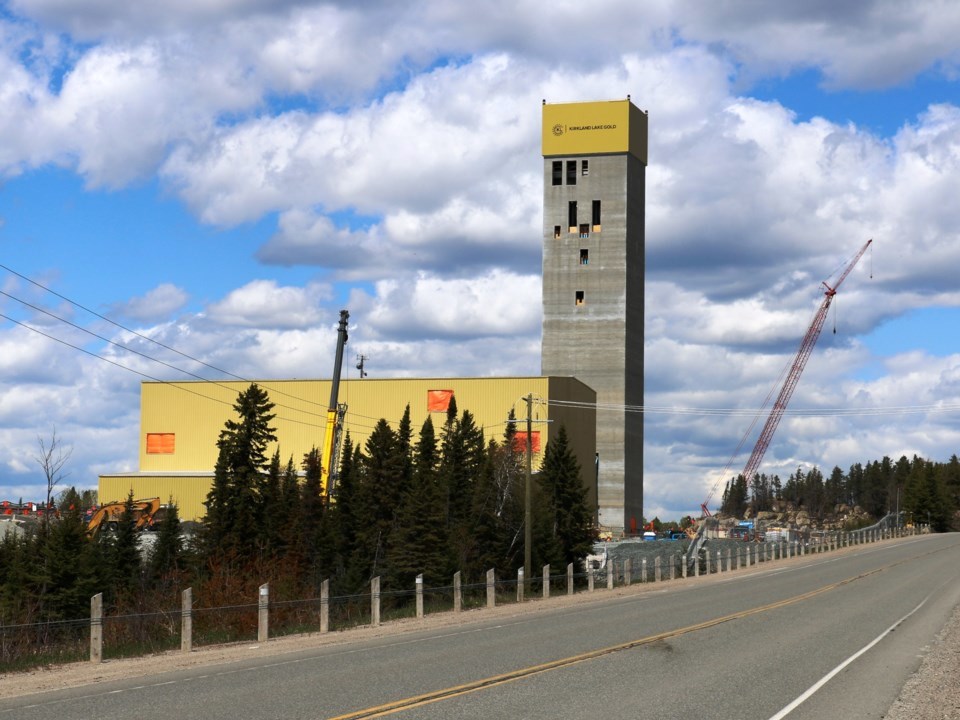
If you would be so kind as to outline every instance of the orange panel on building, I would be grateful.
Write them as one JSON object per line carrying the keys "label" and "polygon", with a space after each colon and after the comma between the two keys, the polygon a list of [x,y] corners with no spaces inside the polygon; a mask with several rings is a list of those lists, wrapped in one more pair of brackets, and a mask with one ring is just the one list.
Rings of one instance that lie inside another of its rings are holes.
{"label": "orange panel on building", "polygon": [[173,454],[175,450],[175,433],[147,433],[146,438],[146,452],[150,454]]}
{"label": "orange panel on building", "polygon": [[427,390],[427,406],[428,412],[447,412],[449,407],[450,401],[454,395],[454,390]]}

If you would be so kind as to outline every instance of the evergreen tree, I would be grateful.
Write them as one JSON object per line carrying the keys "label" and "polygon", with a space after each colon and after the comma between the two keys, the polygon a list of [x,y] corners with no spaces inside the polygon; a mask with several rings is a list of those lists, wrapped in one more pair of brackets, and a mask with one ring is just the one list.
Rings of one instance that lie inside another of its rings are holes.
{"label": "evergreen tree", "polygon": [[332,489],[332,509],[338,531],[337,542],[338,574],[342,576],[345,571],[346,563],[353,554],[357,543],[355,515],[353,511],[356,493],[354,469],[357,461],[350,433],[346,432],[341,453],[341,463],[338,484]]}
{"label": "evergreen tree", "polygon": [[95,544],[90,542],[86,535],[86,524],[79,509],[62,511],[59,519],[53,519],[42,528],[39,539],[40,562],[34,582],[38,588],[39,617],[43,620],[72,620],[89,616],[90,597],[102,590],[110,590],[100,572],[105,566],[94,551]]}
{"label": "evergreen tree", "polygon": [[594,514],[593,509],[588,507],[580,467],[570,447],[565,427],[561,425],[556,435],[548,442],[539,478],[544,495],[543,500],[552,517],[552,535],[558,547],[562,564],[573,562],[580,563],[591,551],[597,533],[593,522]]}
{"label": "evergreen tree", "polygon": [[269,444],[276,440],[271,422],[276,416],[270,412],[274,406],[265,390],[254,384],[240,394],[234,408],[240,420],[228,420],[217,442],[219,450],[213,485],[207,500],[208,510],[206,526],[209,551],[249,558],[253,558],[254,540],[260,537],[259,530],[263,516],[261,474],[267,467],[266,451]]}
{"label": "evergreen tree", "polygon": [[390,586],[402,589],[412,587],[416,575],[422,573],[426,584],[437,584],[448,580],[450,572],[445,530],[443,500],[437,478],[437,457],[436,442],[432,419],[428,416],[421,428],[419,439],[413,455],[412,485],[403,502],[391,540],[387,561],[390,571]]}
{"label": "evergreen tree", "polygon": [[133,493],[131,489],[125,502],[124,510],[119,519],[109,554],[108,553],[111,583],[109,587],[116,602],[131,601],[140,589],[141,573],[141,558],[138,533],[133,512]]}
{"label": "evergreen tree", "polygon": [[465,567],[471,550],[473,522],[470,514],[475,484],[483,468],[486,451],[482,429],[476,425],[473,416],[468,410],[464,410],[459,421],[448,422],[443,431],[440,471],[440,481],[445,499],[446,513],[446,524],[454,565],[459,568]]}
{"label": "evergreen tree", "polygon": [[259,528],[258,540],[265,549],[267,554],[275,557],[283,554],[286,547],[284,527],[288,521],[282,488],[282,476],[279,449],[277,449],[271,458],[265,475],[261,476],[259,499],[262,510],[262,521]]}
{"label": "evergreen tree", "polygon": [[172,579],[175,586],[177,577],[185,570],[185,553],[183,545],[182,529],[177,507],[171,498],[163,512],[158,528],[157,537],[152,549],[149,561],[149,573],[154,585],[162,584],[166,579]]}
{"label": "evergreen tree", "polygon": [[288,553],[296,553],[301,560],[304,556],[302,547],[300,543],[303,514],[301,503],[301,490],[297,472],[292,455],[288,460],[281,479],[281,505],[280,512],[282,523],[283,544]]}
{"label": "evergreen tree", "polygon": [[464,570],[479,581],[485,571],[492,568],[504,571],[503,562],[506,548],[504,546],[505,534],[502,515],[499,511],[501,505],[500,490],[497,480],[497,469],[505,449],[492,440],[489,441],[484,466],[475,488],[471,514],[474,520],[474,529],[472,535],[474,540],[472,556]]}
{"label": "evergreen tree", "polygon": [[303,547],[303,552],[309,568],[311,585],[316,588],[333,569],[335,551],[325,533],[328,523],[326,519],[326,498],[323,491],[322,460],[320,450],[315,447],[304,458],[303,465],[305,476],[302,488],[300,537]]}

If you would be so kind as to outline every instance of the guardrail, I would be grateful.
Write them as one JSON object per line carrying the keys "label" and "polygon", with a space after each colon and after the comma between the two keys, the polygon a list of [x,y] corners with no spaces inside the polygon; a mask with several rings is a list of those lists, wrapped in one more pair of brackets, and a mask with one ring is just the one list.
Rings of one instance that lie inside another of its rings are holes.
{"label": "guardrail", "polygon": [[[24,658],[34,654],[42,665],[51,661],[32,650],[28,638],[61,634],[70,650],[62,654],[62,660],[77,660],[80,644],[88,644],[90,662],[101,663],[105,657],[179,648],[187,654],[198,645],[249,639],[265,642],[278,635],[305,632],[325,633],[360,626],[379,626],[383,621],[411,617],[421,620],[429,613],[454,612],[553,597],[641,583],[657,583],[735,571],[766,562],[834,551],[841,548],[917,534],[918,528],[878,527],[835,533],[810,541],[758,543],[744,542],[712,550],[709,544],[697,554],[677,552],[652,558],[608,558],[604,566],[577,572],[570,563],[561,574],[552,574],[551,566],[544,566],[539,576],[524,580],[522,567],[515,578],[499,579],[491,568],[482,583],[462,584],[460,572],[454,575],[450,586],[426,587],[420,574],[412,589],[384,590],[378,577],[372,579],[368,593],[330,597],[330,580],[323,580],[318,597],[289,600],[272,600],[269,583],[259,586],[256,601],[232,606],[194,608],[192,587],[182,590],[180,608],[162,612],[108,616],[103,615],[102,594],[92,596],[90,618],[37,624],[0,626],[0,648],[5,653],[0,670],[25,667]],[[82,643],[80,632],[89,635],[89,643]],[[18,648],[19,654],[11,664],[11,651]]]}

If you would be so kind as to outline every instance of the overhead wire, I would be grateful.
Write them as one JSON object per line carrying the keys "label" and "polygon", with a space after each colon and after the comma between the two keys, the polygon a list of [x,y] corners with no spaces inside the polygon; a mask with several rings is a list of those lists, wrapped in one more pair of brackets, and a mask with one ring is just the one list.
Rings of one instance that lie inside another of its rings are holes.
{"label": "overhead wire", "polygon": [[[91,309],[56,291],[1,263],[0,268],[14,275],[82,310],[124,331],[210,369],[243,382],[254,382],[248,379],[225,370],[177,349],[147,335],[143,334]],[[324,404],[274,389],[277,394],[285,395],[322,408]],[[118,345],[132,352],[137,352],[124,346]],[[25,302],[13,297],[18,302]],[[186,374],[191,374],[186,371],[180,370]],[[205,382],[212,382],[202,378]]]}
{"label": "overhead wire", "polygon": [[[0,263],[0,267],[74,306],[99,318],[122,330],[197,363],[243,382],[255,382],[274,394],[292,398],[313,406],[324,407],[321,403],[279,390],[271,381],[253,381],[205,362],[116,322]],[[188,376],[200,382],[234,392],[234,389],[220,381],[203,377],[193,372],[141,351],[110,339],[57,314],[0,289],[0,294],[24,306],[119,349]],[[233,402],[228,402],[188,388],[183,381],[161,379],[86,349],[5,314],[0,314],[2,318],[32,332],[137,375],[147,380],[171,386],[202,398],[207,398],[219,403],[233,406]],[[322,424],[295,419],[278,414],[278,419],[322,430],[325,426],[326,414],[275,402],[277,408],[324,419]],[[375,426],[352,420],[352,427],[364,430],[373,430]],[[348,415],[374,420],[379,420],[371,418],[348,411]]]}

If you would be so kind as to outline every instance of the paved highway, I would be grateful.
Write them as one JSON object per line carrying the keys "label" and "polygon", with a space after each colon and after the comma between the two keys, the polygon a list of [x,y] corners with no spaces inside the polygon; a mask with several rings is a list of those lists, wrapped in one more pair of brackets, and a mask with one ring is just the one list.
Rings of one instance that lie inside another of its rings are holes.
{"label": "paved highway", "polygon": [[934,535],[864,546],[841,552],[784,561],[750,573],[733,573],[646,588],[643,592],[490,621],[472,612],[470,624],[204,668],[1,700],[0,719],[45,720],[200,717],[204,720],[284,718],[446,718],[683,718],[881,718],[960,598],[960,535]]}

